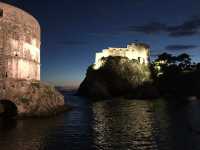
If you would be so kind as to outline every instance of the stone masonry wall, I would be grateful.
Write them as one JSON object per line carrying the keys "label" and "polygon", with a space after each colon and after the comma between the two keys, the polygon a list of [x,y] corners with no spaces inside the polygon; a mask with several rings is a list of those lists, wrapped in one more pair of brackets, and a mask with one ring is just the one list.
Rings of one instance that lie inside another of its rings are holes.
{"label": "stone masonry wall", "polygon": [[24,11],[15,7],[0,2],[0,79],[9,78],[19,79],[36,80],[40,80],[40,26],[36,19]]}

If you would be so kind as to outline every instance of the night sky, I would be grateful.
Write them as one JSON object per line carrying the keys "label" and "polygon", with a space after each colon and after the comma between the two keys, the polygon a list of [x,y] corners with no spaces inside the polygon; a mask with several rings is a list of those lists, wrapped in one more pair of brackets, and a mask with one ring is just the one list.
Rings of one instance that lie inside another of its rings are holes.
{"label": "night sky", "polygon": [[151,46],[151,53],[152,59],[157,55],[165,51],[173,54],[177,54],[185,52],[190,54],[194,61],[200,61],[200,46],[200,0],[4,0],[4,1],[24,9],[38,19],[42,29],[42,45],[41,49],[42,71],[42,80],[45,81],[51,82],[57,85],[76,85],[84,79],[87,67],[94,62],[95,56],[95,52],[100,51],[104,48],[111,47],[124,47],[129,43],[136,41],[145,42]]}

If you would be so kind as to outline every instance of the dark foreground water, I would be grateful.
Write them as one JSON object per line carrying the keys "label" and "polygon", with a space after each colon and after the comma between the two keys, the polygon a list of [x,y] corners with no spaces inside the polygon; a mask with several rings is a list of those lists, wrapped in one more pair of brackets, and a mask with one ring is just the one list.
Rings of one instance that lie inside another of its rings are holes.
{"label": "dark foreground water", "polygon": [[168,104],[162,99],[153,101],[131,100],[126,100],[120,99],[113,101],[107,101],[91,103],[87,100],[79,97],[73,96],[70,92],[66,92],[65,95],[67,101],[76,107],[71,111],[53,118],[45,119],[12,120],[0,121],[0,150],[94,150],[152,150],[200,150],[200,101],[191,101],[182,105],[178,104]]}

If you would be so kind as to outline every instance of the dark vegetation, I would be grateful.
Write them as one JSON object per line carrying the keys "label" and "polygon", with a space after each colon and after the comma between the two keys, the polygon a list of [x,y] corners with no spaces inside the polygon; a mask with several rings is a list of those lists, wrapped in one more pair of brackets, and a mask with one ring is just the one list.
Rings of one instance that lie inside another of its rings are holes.
{"label": "dark vegetation", "polygon": [[164,53],[160,55],[159,55],[157,59],[151,64],[151,67],[152,77],[157,88],[160,91],[161,95],[168,96],[175,96],[178,98],[186,98],[192,96],[200,97],[200,91],[199,93],[200,85],[200,63],[196,63],[192,62],[190,57],[188,54],[184,53],[177,56],[173,56],[170,54]]}

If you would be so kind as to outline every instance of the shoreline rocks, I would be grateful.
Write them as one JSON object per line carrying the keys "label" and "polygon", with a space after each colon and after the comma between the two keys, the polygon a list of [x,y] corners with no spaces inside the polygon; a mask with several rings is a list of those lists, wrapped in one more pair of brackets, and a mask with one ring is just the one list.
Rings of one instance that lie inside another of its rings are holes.
{"label": "shoreline rocks", "polygon": [[17,80],[11,79],[8,79],[0,81],[0,103],[2,99],[3,100],[6,100],[11,102],[15,104],[17,108],[17,117],[41,117],[52,116],[70,109],[70,108],[64,101],[64,96],[53,87],[44,83],[37,81]]}

